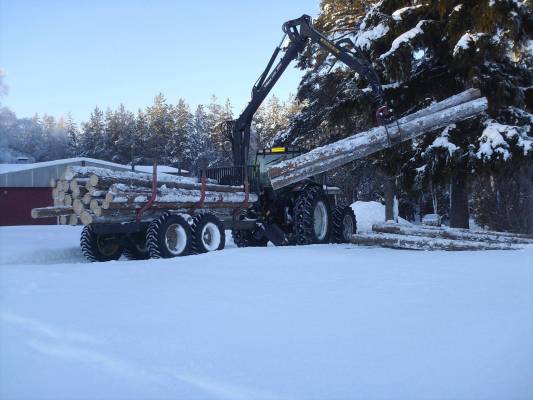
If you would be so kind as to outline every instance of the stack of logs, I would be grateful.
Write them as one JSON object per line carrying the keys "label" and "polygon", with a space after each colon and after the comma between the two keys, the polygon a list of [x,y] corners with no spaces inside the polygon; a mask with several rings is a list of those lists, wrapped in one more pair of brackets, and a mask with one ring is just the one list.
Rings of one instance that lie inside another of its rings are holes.
{"label": "stack of logs", "polygon": [[[52,182],[53,207],[32,209],[32,218],[58,217],[60,224],[68,225],[123,222],[135,220],[140,209],[146,206],[152,196],[153,175],[149,174],[125,171],[113,171],[105,168],[71,166],[67,168],[61,178]],[[178,177],[166,174],[157,174],[157,194],[142,216],[152,219],[168,210],[187,212],[194,210],[207,210],[221,212],[230,212],[243,206],[245,202],[256,202],[258,197],[254,194],[246,195],[241,186],[228,186],[206,182],[203,201],[200,201],[202,197],[202,184],[190,178]]]}
{"label": "stack of logs", "polygon": [[360,245],[374,246],[398,249],[423,250],[446,250],[450,251],[471,250],[507,250],[518,249],[526,245],[533,245],[533,238],[527,235],[503,232],[487,231],[479,231],[455,228],[409,225],[403,225],[389,221],[372,225],[372,232],[362,232],[352,236],[351,242]]}

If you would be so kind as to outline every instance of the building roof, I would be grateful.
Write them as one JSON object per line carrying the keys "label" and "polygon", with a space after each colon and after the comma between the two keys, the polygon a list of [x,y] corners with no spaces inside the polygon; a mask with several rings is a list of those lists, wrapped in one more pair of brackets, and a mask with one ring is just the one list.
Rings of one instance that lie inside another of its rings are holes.
{"label": "building roof", "polygon": [[130,167],[124,165],[101,160],[85,157],[77,157],[75,158],[71,158],[48,161],[44,162],[32,163],[10,164],[0,164],[0,174],[11,172],[20,171],[39,168],[62,165],[68,165],[81,163],[85,162],[108,166],[109,167],[121,169],[129,169]]}
{"label": "building roof", "polygon": [[[67,166],[77,165],[82,166],[108,168],[114,170],[127,171],[131,170],[131,166],[85,157],[77,157],[36,163],[24,164],[0,164],[0,187],[49,187],[53,179],[59,179]],[[181,171],[177,168],[167,166],[158,166],[158,173],[166,173],[176,175]],[[151,173],[153,166],[135,166],[135,170],[139,172]],[[188,172],[181,169],[182,175]]]}
{"label": "building roof", "polygon": [[[179,174],[177,173],[187,174],[189,171],[183,169],[179,169],[174,167],[161,165],[158,165],[157,168],[158,172],[172,174]],[[153,166],[151,165],[135,165],[135,171],[148,173],[152,173],[153,171]]]}
{"label": "building roof", "polygon": [[97,159],[82,157],[78,157],[28,164],[0,164],[0,187],[50,187],[52,180],[59,179],[67,166],[76,165],[109,168],[115,170],[129,170],[131,167]]}

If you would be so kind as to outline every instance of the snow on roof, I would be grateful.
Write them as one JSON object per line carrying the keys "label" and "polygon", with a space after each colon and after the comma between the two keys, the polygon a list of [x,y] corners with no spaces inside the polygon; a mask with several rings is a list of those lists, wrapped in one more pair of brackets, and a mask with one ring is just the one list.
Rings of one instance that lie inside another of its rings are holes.
{"label": "snow on roof", "polygon": [[71,158],[55,160],[43,162],[24,164],[0,164],[0,173],[7,173],[39,168],[59,165],[76,163],[87,162],[103,165],[116,168],[124,169],[128,169],[129,167],[124,165],[101,160],[91,158],[83,157],[77,157],[75,158]]}

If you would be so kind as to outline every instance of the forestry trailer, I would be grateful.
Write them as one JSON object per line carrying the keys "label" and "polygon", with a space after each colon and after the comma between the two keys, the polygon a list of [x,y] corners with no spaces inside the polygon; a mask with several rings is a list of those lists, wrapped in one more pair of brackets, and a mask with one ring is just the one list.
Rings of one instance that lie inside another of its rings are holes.
{"label": "forestry trailer", "polygon": [[[397,120],[392,119],[393,112],[385,103],[382,88],[374,70],[350,39],[329,40],[312,26],[311,17],[304,15],[283,25],[284,37],[272,55],[265,69],[253,87],[250,102],[235,121],[227,122],[227,132],[233,158],[233,167],[202,168],[201,182],[185,182],[158,175],[155,166],[153,175],[130,173],[117,174],[110,171],[79,167],[71,168],[57,184],[55,195],[61,196],[56,207],[32,210],[32,216],[39,217],[60,216],[72,224],[79,220],[85,225],[81,238],[82,253],[91,261],[103,261],[117,259],[124,253],[129,259],[166,258],[223,249],[225,242],[225,230],[230,228],[237,247],[266,246],[269,241],[276,245],[303,245],[317,243],[346,243],[356,232],[356,219],[351,207],[338,204],[336,197],[341,190],[326,186],[325,173],[349,162],[447,125],[473,116],[485,110],[487,103],[477,90],[471,89]],[[309,42],[315,43],[368,81],[376,111],[377,127],[306,153],[294,147],[276,147],[258,151],[250,158],[250,136],[253,116],[290,63],[298,57]],[[64,192],[69,183],[78,191]],[[79,189],[80,183],[86,186],[84,191]],[[283,48],[286,37],[290,42]],[[82,201],[73,198],[82,195]]]}

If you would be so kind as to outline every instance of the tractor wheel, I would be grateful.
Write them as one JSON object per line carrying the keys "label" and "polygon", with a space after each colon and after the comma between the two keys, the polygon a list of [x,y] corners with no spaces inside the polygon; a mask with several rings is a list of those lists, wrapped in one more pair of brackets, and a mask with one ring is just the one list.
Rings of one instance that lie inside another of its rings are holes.
{"label": "tractor wheel", "polygon": [[264,237],[259,238],[255,237],[253,231],[245,230],[232,230],[232,235],[235,245],[240,248],[243,247],[266,247],[268,244],[268,239]]}
{"label": "tractor wheel", "polygon": [[225,232],[221,221],[213,214],[206,213],[197,215],[193,218],[193,223],[191,227],[192,233],[192,251],[198,254],[223,249],[225,245]]}
{"label": "tractor wheel", "polygon": [[329,204],[325,195],[320,187],[316,186],[310,186],[300,193],[295,203],[294,210],[294,236],[298,245],[317,244],[329,243],[331,232],[331,212]]}
{"label": "tractor wheel", "polygon": [[353,210],[350,206],[338,206],[333,209],[332,216],[332,239],[331,237],[333,243],[349,243],[351,236],[357,232],[357,226],[356,217]]}
{"label": "tractor wheel", "polygon": [[123,253],[125,257],[129,260],[145,260],[150,258],[150,253],[146,243],[146,233],[144,232],[139,234],[133,235],[130,239],[129,245],[124,247]]}
{"label": "tractor wheel", "polygon": [[146,245],[152,258],[169,258],[186,255],[190,254],[192,235],[191,229],[189,225],[182,216],[174,214],[167,213],[152,221],[149,226],[146,235]]}
{"label": "tractor wheel", "polygon": [[115,260],[119,259],[123,251],[123,247],[114,235],[102,235],[95,233],[92,226],[88,225],[83,228],[80,239],[80,245],[82,253],[90,262],[102,262]]}

